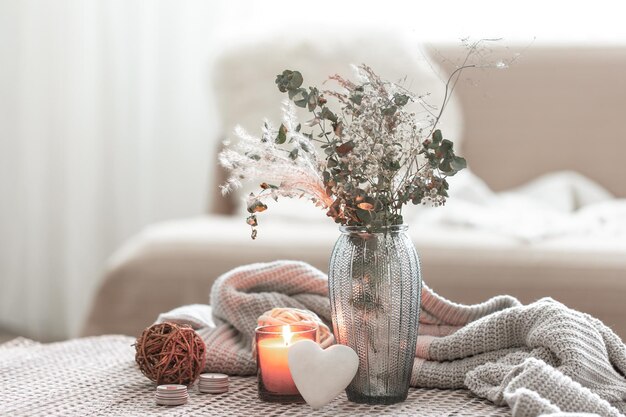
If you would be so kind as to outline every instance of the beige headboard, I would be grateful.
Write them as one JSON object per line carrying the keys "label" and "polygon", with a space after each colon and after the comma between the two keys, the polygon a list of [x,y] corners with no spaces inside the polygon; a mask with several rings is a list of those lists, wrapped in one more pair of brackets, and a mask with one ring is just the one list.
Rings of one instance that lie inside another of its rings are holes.
{"label": "beige headboard", "polygon": [[[503,70],[479,70],[466,72],[464,76],[472,78],[459,83],[456,92],[464,117],[463,152],[472,170],[496,190],[518,185],[543,173],[558,170],[575,170],[598,182],[619,197],[626,197],[626,47],[602,48],[543,47],[531,46],[510,68]],[[459,55],[459,48],[439,48],[444,56]]]}

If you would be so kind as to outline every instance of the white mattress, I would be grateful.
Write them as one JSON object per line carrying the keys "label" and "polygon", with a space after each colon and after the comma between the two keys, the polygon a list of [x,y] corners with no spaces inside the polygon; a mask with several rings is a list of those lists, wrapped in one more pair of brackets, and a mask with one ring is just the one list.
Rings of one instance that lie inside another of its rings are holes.
{"label": "white mattress", "polygon": [[[208,303],[211,284],[220,274],[242,264],[280,259],[297,259],[306,261],[324,271],[338,233],[336,226],[326,219],[306,222],[294,219],[263,218],[256,242],[249,238],[250,229],[240,217],[205,216],[162,223],[148,228],[120,249],[112,259],[84,331],[85,335],[109,333],[136,334],[153,321],[160,312],[188,303]],[[422,224],[409,228],[421,258],[424,280],[439,293],[455,301],[469,303],[479,302],[491,296],[504,293],[511,294],[526,302],[546,296],[555,298],[571,307],[587,312],[603,320],[624,338],[626,333],[626,251],[617,246],[600,244],[594,239],[557,239],[539,244],[527,242],[491,231],[480,231],[448,226],[428,226]]]}

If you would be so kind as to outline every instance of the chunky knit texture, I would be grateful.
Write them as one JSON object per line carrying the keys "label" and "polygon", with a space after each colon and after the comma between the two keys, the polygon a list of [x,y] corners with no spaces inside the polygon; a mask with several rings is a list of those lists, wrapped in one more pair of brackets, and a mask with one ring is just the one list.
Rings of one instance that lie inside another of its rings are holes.
{"label": "chunky knit texture", "polygon": [[[447,389],[467,388],[477,395],[500,405],[509,404],[513,417],[533,417],[543,415],[566,416],[620,416],[626,409],[626,346],[609,328],[593,317],[570,309],[549,298],[524,306],[511,296],[499,296],[477,305],[461,305],[445,299],[423,286],[418,343],[411,381],[411,386]],[[256,370],[251,348],[257,317],[274,307],[292,307],[311,310],[326,322],[331,322],[326,275],[306,263],[291,261],[277,261],[272,263],[243,266],[226,273],[215,282],[211,298],[212,307],[201,305],[185,306],[159,316],[157,322],[168,321],[191,324],[207,343],[207,370],[238,375],[252,375]]]}
{"label": "chunky knit texture", "polygon": [[290,307],[313,311],[327,324],[331,322],[327,278],[325,274],[304,262],[278,261],[270,263],[255,264],[239,267],[219,277],[214,284],[211,295],[211,307],[204,305],[185,306],[159,316],[157,322],[167,321],[190,324],[201,336],[205,341],[207,349],[206,370],[234,375],[250,375],[256,373],[256,364],[251,352],[251,348],[258,317],[275,307]]}

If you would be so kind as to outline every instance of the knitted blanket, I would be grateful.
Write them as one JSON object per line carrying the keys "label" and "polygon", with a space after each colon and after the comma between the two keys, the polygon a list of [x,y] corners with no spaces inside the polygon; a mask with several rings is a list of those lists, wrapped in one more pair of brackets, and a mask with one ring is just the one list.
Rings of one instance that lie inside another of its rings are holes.
{"label": "knitted blanket", "polygon": [[[499,296],[477,305],[462,305],[446,300],[424,285],[423,289],[418,342],[411,381],[411,386],[447,389],[467,388],[478,396],[500,405],[509,404],[514,417],[599,415],[617,417],[626,411],[626,347],[612,331],[598,320],[586,314],[570,309],[549,297],[525,306],[511,296]],[[206,370],[237,375],[249,375],[257,372],[251,348],[258,316],[275,307],[291,307],[313,311],[328,324],[331,320],[326,275],[306,263],[291,261],[277,261],[239,267],[221,276],[214,284],[211,295],[211,307],[204,305],[184,306],[159,316],[157,322],[170,321],[190,324],[205,340],[207,348]]]}

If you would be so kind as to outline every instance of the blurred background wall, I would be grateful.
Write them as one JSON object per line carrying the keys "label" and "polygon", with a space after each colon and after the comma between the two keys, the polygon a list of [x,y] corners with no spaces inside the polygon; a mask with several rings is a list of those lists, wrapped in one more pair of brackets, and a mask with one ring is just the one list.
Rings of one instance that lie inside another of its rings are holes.
{"label": "blurred background wall", "polygon": [[460,38],[502,37],[507,45],[539,47],[558,45],[609,47],[626,43],[622,12],[614,2],[600,1],[578,4],[562,1],[475,2],[325,1],[310,2],[82,0],[72,1],[0,0],[0,328],[42,340],[58,339],[76,335],[98,283],[105,260],[122,241],[151,222],[203,213],[211,202],[208,187],[213,185],[213,152],[218,143],[220,128],[217,124],[215,101],[211,93],[212,65],[217,56],[241,43],[273,36],[344,37],[352,33],[376,31],[394,34],[414,43],[457,45]]}
{"label": "blurred background wall", "polygon": [[209,89],[210,61],[218,41],[214,33],[219,18],[210,2],[66,1],[2,1],[0,8],[0,100],[2,204],[0,210],[0,326],[48,340],[65,337],[77,331],[100,275],[105,258],[128,236],[152,221],[202,212],[206,205],[209,151],[215,130]]}

